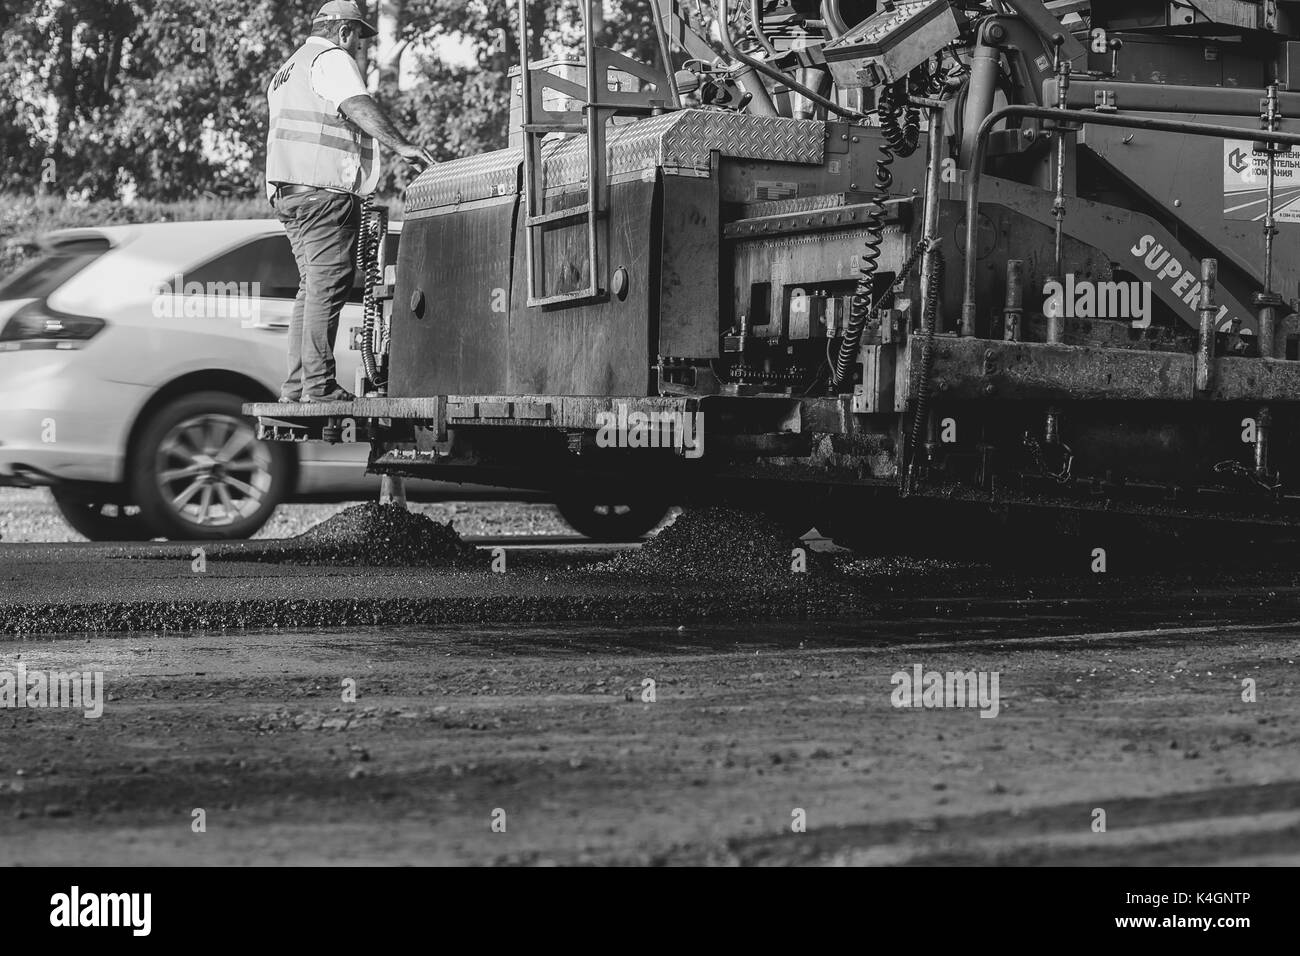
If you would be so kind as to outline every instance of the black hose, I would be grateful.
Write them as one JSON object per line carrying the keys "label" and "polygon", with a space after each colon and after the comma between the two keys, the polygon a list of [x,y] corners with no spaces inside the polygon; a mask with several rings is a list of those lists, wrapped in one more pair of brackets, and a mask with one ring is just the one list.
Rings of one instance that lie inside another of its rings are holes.
{"label": "black hose", "polygon": [[904,454],[904,466],[900,471],[900,483],[904,495],[911,490],[913,465],[917,450],[921,445],[929,414],[930,382],[934,359],[934,345],[939,295],[943,273],[943,257],[940,249],[936,243],[930,251],[931,259],[927,293],[924,305],[922,324],[924,337],[921,356],[915,408],[910,440]]}
{"label": "black hose", "polygon": [[379,266],[380,244],[384,241],[386,229],[386,216],[381,212],[376,212],[371,197],[365,197],[362,202],[361,219],[358,235],[356,268],[363,280],[363,324],[361,342],[361,356],[366,377],[376,389],[387,383],[381,375],[375,350],[377,341],[380,312],[379,304],[374,295],[374,288],[382,279]]}
{"label": "black hose", "polygon": [[[879,147],[880,158],[876,160],[875,189],[866,223],[867,236],[856,288],[852,298],[849,317],[832,372],[832,382],[837,388],[849,380],[865,328],[873,307],[874,279],[880,259],[887,205],[893,180],[890,168],[896,156],[907,156],[916,150],[919,140],[919,110],[905,106],[906,94],[905,81],[900,81],[896,88],[887,85],[880,90],[877,106],[883,139]],[[904,102],[896,105],[894,99],[896,95]]]}
{"label": "black hose", "polygon": [[[901,80],[893,87],[882,88],[878,109],[881,129],[895,156],[905,157],[910,155],[918,148],[920,131],[919,112],[917,107],[907,105],[906,80]],[[895,104],[894,99],[896,95],[900,103]]]}

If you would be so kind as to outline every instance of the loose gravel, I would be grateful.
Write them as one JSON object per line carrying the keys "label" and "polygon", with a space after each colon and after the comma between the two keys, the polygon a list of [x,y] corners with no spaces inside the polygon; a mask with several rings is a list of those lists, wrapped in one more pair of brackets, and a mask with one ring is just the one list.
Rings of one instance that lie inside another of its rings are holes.
{"label": "loose gravel", "polygon": [[623,552],[593,569],[597,574],[622,575],[654,579],[715,579],[750,584],[790,578],[796,574],[794,549],[801,548],[807,572],[827,570],[828,562],[810,550],[778,523],[758,513],[719,507],[709,507],[685,512],[637,550]]}
{"label": "loose gravel", "polygon": [[483,554],[473,546],[463,541],[450,522],[441,523],[400,506],[366,503],[347,508],[291,540],[234,551],[225,556],[261,562],[300,564],[391,567],[478,567],[485,563]]}

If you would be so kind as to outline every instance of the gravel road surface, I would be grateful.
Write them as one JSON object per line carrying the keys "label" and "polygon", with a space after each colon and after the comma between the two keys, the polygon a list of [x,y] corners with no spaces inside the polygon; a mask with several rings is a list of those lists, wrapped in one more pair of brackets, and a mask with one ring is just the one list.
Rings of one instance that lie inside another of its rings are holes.
{"label": "gravel road surface", "polygon": [[[668,627],[460,628],[131,636],[4,644],[1,668],[103,671],[106,702],[98,720],[65,710],[0,710],[0,864],[541,864],[604,863],[1127,864],[1300,862],[1300,696],[1297,692],[1296,625],[1179,627],[1158,632],[1068,634],[1004,617],[965,621]],[[892,675],[914,668],[999,672],[1001,708],[992,720],[973,709],[905,709],[891,705]],[[1256,702],[1241,700],[1245,677],[1256,681]],[[356,702],[343,702],[347,680],[355,681]],[[792,831],[802,810],[807,832]]]}
{"label": "gravel road surface", "polygon": [[[1300,862],[1300,695],[1297,691],[1300,576],[1292,559],[1141,566],[1137,573],[1091,573],[1086,549],[1050,567],[811,553],[805,571],[778,530],[718,512],[686,514],[640,551],[589,547],[469,552],[434,528],[449,561],[391,568],[348,564],[353,512],[305,538],[228,544],[0,543],[0,864],[698,864],[1143,864]],[[18,674],[83,673],[102,680],[102,712],[4,703]],[[967,675],[991,696],[942,705],[901,694],[909,675]],[[400,544],[406,533],[431,534],[425,518],[384,515],[374,526]],[[6,532],[35,533],[39,503],[22,512],[9,497]]]}

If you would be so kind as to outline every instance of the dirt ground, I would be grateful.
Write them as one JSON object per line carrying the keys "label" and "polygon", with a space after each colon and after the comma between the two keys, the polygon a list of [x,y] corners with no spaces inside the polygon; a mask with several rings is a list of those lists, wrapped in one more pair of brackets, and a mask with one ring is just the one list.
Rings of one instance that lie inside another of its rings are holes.
{"label": "dirt ground", "polygon": [[[0,543],[0,865],[265,864],[1104,864],[1108,865],[1300,863],[1300,569],[1288,554],[1251,565],[1219,554],[1212,566],[1159,565],[1131,574],[1090,574],[1086,550],[1055,568],[815,554],[806,573],[786,573],[788,545],[751,528],[730,542],[713,525],[681,521],[640,549],[512,548],[502,573],[482,567],[372,567],[261,560],[287,543],[211,545],[199,570],[190,544]],[[5,684],[21,671],[102,673],[103,715],[5,702]],[[919,671],[997,678],[996,706],[902,707],[900,680]],[[42,504],[33,500],[6,515],[6,531],[41,536]],[[488,522],[519,511],[473,511]],[[727,576],[736,563],[756,574]]]}
{"label": "dirt ground", "polygon": [[[0,669],[103,670],[107,700],[98,720],[63,710],[0,710],[0,864],[784,864],[1048,864],[1295,863],[1300,860],[1300,707],[1296,662],[1300,625],[1207,624],[1163,630],[1072,633],[1062,623],[1036,624],[1011,613],[979,619],[846,624],[510,627],[110,636],[0,643]],[[993,719],[973,709],[907,709],[891,706],[892,674],[924,669],[999,672],[1001,709]],[[1255,680],[1256,702],[1242,701],[1244,678]],[[355,680],[356,703],[342,701],[347,679]],[[798,809],[806,814],[806,832],[792,832]],[[193,832],[198,809],[205,811],[206,832]]]}

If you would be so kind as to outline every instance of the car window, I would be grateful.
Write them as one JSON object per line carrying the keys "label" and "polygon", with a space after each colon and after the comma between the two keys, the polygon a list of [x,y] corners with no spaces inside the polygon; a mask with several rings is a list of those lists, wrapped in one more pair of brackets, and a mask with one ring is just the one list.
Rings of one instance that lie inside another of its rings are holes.
{"label": "car window", "polygon": [[260,238],[244,244],[203,265],[189,271],[185,276],[186,285],[193,282],[206,286],[210,283],[259,283],[261,298],[292,298],[296,296],[299,282],[297,269],[287,236],[280,235]]}
{"label": "car window", "polygon": [[104,254],[110,247],[108,240],[103,238],[95,238],[62,243],[0,282],[0,300],[5,299],[45,298]]}
{"label": "car window", "polygon": [[[296,296],[299,284],[298,271],[287,236],[270,236],[251,241],[186,274],[186,282],[209,283],[259,283],[262,298],[292,299]],[[389,233],[386,249],[387,264],[395,264],[400,233]],[[357,275],[348,302],[361,303],[363,296],[362,277]]]}

